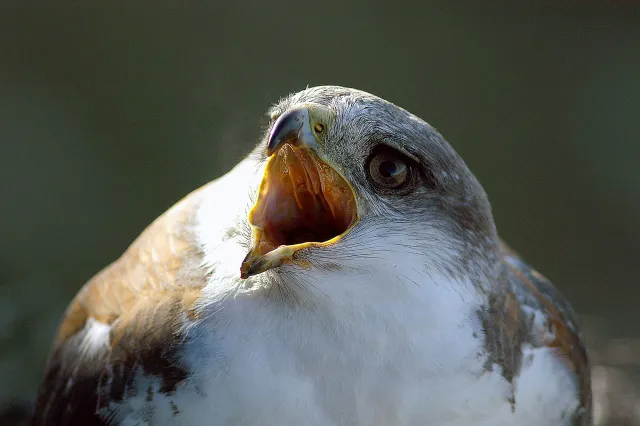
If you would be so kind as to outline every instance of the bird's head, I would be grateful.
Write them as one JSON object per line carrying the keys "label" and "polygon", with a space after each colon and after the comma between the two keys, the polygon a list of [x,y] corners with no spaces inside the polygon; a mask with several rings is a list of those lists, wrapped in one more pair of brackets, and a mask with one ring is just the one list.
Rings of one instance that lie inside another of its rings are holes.
{"label": "bird's head", "polygon": [[482,188],[460,157],[434,128],[405,110],[365,92],[334,86],[309,88],[283,100],[271,110],[272,123],[259,149],[267,162],[256,202],[247,217],[252,230],[250,249],[240,268],[243,279],[270,270],[292,272],[308,269],[368,268],[372,263],[389,268],[409,257],[426,271],[435,269],[444,274],[467,274],[475,268],[486,268],[495,254],[497,238],[488,200]]}

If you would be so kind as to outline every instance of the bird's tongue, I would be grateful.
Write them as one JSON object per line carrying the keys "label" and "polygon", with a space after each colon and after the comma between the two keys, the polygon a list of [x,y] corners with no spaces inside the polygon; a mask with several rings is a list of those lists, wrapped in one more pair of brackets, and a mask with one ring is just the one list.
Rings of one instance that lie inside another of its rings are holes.
{"label": "bird's tongue", "polygon": [[256,258],[266,254],[283,245],[287,246],[305,243],[322,243],[344,233],[356,219],[356,205],[352,190],[342,177],[332,168],[318,158],[311,150],[297,147],[287,143],[282,146],[269,160],[260,188],[258,200],[249,215],[249,220],[255,230],[251,251],[247,258]]}

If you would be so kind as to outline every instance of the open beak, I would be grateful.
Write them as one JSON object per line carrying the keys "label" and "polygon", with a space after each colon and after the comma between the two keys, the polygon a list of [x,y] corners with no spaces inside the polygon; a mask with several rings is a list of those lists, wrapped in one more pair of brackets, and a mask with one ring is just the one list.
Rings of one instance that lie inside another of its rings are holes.
{"label": "open beak", "polygon": [[318,156],[318,142],[316,134],[328,125],[316,119],[319,114],[314,114],[313,106],[301,106],[290,110],[279,117],[270,133],[267,144],[268,161],[259,191],[258,200],[249,213],[249,220],[252,230],[250,250],[241,265],[241,278],[252,276],[292,261],[294,253],[304,248],[327,246],[335,243],[350,230],[357,221],[358,216],[354,193],[351,187],[341,175]]}

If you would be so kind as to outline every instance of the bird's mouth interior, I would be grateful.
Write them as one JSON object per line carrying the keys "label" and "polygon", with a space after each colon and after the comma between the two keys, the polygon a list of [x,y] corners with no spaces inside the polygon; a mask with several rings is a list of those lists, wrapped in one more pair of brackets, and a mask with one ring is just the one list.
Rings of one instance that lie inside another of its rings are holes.
{"label": "bird's mouth interior", "polygon": [[[330,244],[334,239],[346,233],[357,220],[357,210],[353,190],[340,174],[320,159],[312,150],[289,143],[285,143],[269,158],[259,192],[258,200],[250,212],[249,221],[252,226],[252,245],[251,250],[241,268],[243,276],[254,275],[249,272],[253,263],[257,264],[259,258],[283,246],[290,246],[294,249],[298,249],[314,245],[318,246]],[[273,264],[259,267],[264,270],[278,265]],[[296,250],[287,250],[286,254],[291,254]]]}

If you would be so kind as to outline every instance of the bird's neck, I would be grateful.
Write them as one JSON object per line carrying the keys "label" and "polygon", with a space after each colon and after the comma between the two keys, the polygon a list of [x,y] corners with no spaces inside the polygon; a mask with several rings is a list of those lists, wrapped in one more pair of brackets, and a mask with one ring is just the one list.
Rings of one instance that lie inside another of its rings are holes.
{"label": "bird's neck", "polygon": [[[400,347],[432,360],[439,370],[459,365],[459,361],[449,362],[453,347],[460,356],[472,356],[479,344],[474,337],[480,328],[476,313],[486,302],[486,297],[476,284],[477,278],[460,272],[455,277],[439,271],[415,268],[423,259],[405,255],[391,259],[392,263],[376,260],[363,267],[349,269],[347,277],[344,270],[324,270],[316,275],[313,270],[287,274],[267,272],[241,281],[238,268],[247,252],[248,230],[240,218],[245,217],[254,199],[247,197],[246,188],[257,188],[262,174],[257,162],[246,160],[207,189],[198,216],[200,238],[204,253],[204,262],[209,278],[202,300],[203,317],[218,326],[203,326],[202,330],[215,329],[218,337],[224,335],[226,356],[233,356],[247,350],[288,351],[294,356],[316,358],[318,353],[325,357],[352,357],[354,363],[368,353],[384,359]],[[332,345],[331,356],[323,349],[323,345]],[[218,324],[227,324],[222,330]]]}

